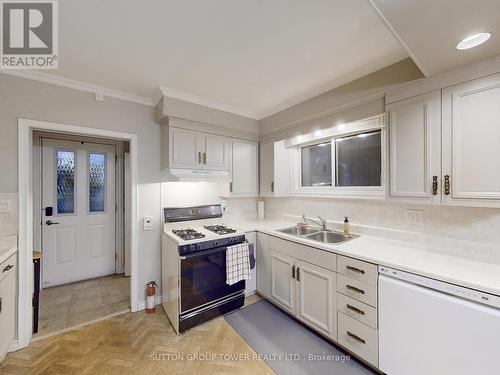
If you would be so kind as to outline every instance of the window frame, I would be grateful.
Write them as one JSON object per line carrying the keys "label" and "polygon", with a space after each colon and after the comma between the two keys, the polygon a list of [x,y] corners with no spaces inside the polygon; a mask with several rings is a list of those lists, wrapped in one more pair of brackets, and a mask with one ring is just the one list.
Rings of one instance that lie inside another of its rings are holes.
{"label": "window frame", "polygon": [[[363,125],[351,127],[350,124],[345,128],[356,128],[351,131],[336,132],[328,137],[318,138],[301,143],[297,143],[292,146],[291,153],[291,195],[299,196],[332,197],[336,197],[366,199],[385,199],[387,182],[386,184],[387,136],[385,122],[377,118],[367,122],[365,121]],[[380,131],[381,143],[381,186],[336,186],[336,159],[337,149],[335,140],[339,138],[346,138],[366,133],[370,133]],[[331,143],[332,186],[302,186],[302,160],[301,156],[303,147],[320,144],[323,143]]]}

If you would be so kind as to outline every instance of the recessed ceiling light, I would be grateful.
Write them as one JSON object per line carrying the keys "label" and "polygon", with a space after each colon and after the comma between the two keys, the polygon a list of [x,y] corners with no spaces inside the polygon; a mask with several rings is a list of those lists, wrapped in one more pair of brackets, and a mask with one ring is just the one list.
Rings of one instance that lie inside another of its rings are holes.
{"label": "recessed ceiling light", "polygon": [[472,35],[464,39],[460,42],[457,44],[456,48],[459,50],[463,50],[475,47],[485,42],[491,37],[491,33],[487,32],[483,32],[485,33],[480,33]]}

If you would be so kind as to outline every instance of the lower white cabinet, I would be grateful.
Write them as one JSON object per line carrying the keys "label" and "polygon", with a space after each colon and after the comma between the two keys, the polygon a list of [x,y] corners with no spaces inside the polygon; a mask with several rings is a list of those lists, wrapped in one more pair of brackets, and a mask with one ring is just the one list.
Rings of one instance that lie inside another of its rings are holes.
{"label": "lower white cabinet", "polygon": [[272,250],[270,251],[271,271],[271,298],[286,310],[292,313],[295,313],[295,280],[294,275],[295,271],[294,258]]}
{"label": "lower white cabinet", "polygon": [[16,281],[17,255],[15,254],[0,265],[0,361],[2,360],[15,337],[16,331]]}
{"label": "lower white cabinet", "polygon": [[[333,339],[337,339],[337,321],[336,314],[337,310],[336,291],[336,273],[323,267],[306,262],[280,252],[273,248],[269,250],[271,285],[270,299],[284,309],[306,324],[325,335]],[[282,245],[286,246],[287,241],[278,241]]]}
{"label": "lower white cabinet", "polygon": [[378,331],[339,311],[338,314],[338,342],[343,346],[369,363],[378,368]]}
{"label": "lower white cabinet", "polygon": [[306,324],[311,326],[326,335],[333,338],[337,338],[336,289],[336,277],[335,273],[318,266],[301,261],[297,261],[296,266],[297,294],[297,307],[296,316]]}
{"label": "lower white cabinet", "polygon": [[262,295],[314,330],[335,341],[371,365],[378,367],[378,321],[377,296],[378,274],[376,265],[366,262],[338,255],[334,253],[303,245],[261,233],[257,233],[257,291]]}

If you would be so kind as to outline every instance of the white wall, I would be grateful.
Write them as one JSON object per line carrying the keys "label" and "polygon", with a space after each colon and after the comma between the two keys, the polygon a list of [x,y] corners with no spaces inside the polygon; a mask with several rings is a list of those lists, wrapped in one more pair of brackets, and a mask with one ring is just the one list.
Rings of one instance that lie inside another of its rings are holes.
{"label": "white wall", "polygon": [[[448,252],[453,252],[458,255],[500,263],[500,209],[414,205],[410,206],[383,201],[378,201],[317,198],[265,198],[265,208],[267,216],[280,215],[291,216],[299,219],[304,212],[309,217],[321,216],[340,224],[345,216],[349,216],[352,226],[360,226],[362,230],[370,230],[383,229],[385,235],[398,239],[404,239],[439,247]],[[420,226],[411,225],[406,222],[406,209],[422,210],[424,214],[424,224]]]}
{"label": "white wall", "polygon": [[[106,97],[104,102],[95,102],[90,93],[56,86],[11,76],[0,74],[0,193],[18,193],[17,150],[18,118],[23,118],[133,133],[138,135],[138,217],[153,216],[155,225],[153,231],[145,232],[139,229],[138,242],[139,246],[138,263],[138,298],[139,302],[145,300],[145,284],[151,280],[160,280],[160,234],[161,227],[160,192],[160,126],[154,122],[154,108],[142,105]],[[0,233],[13,231],[0,219]],[[17,222],[14,229],[17,235]],[[138,228],[142,228],[141,221]]]}

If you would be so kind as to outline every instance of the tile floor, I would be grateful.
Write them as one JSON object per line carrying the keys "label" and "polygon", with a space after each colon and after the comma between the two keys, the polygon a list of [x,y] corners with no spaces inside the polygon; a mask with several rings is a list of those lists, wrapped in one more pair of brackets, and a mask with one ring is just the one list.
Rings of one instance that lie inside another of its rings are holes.
{"label": "tile floor", "polygon": [[50,334],[113,314],[126,311],[130,306],[130,278],[121,274],[117,274],[44,289],[42,289],[40,296],[39,330],[34,339]]}

